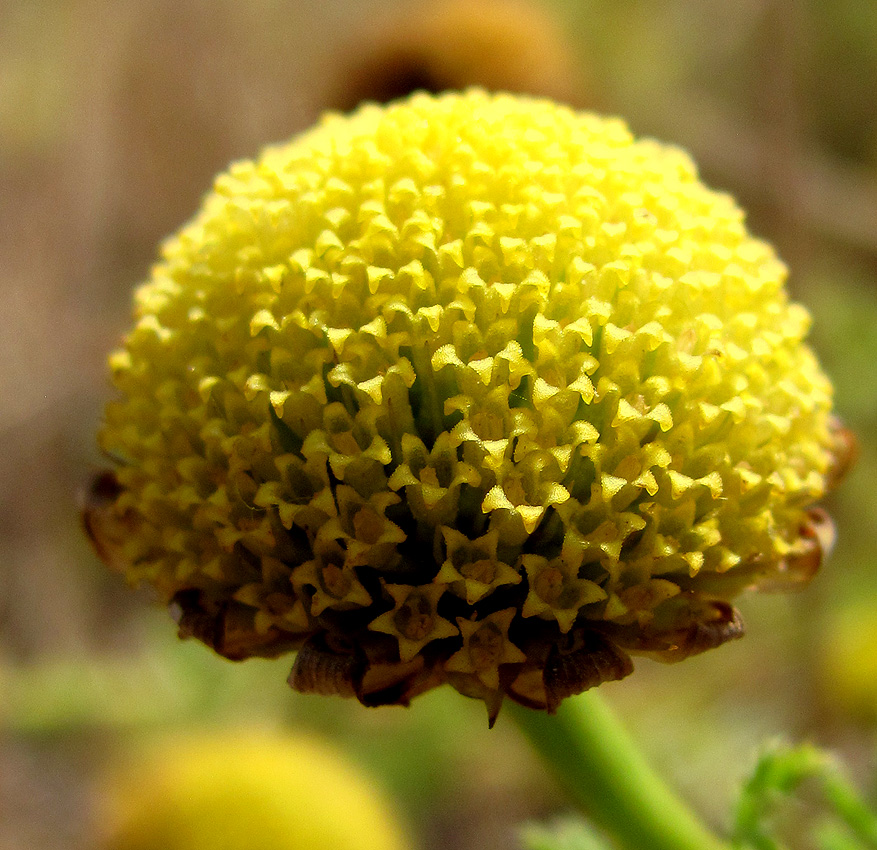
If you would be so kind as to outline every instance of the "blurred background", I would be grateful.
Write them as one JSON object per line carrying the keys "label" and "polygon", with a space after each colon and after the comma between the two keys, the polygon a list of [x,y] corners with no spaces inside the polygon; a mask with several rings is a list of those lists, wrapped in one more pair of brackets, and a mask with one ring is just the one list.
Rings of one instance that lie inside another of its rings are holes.
{"label": "blurred background", "polygon": [[324,108],[350,109],[361,100],[471,85],[541,94],[627,118],[635,132],[678,143],[692,151],[708,184],[733,192],[748,211],[751,230],[774,242],[791,268],[790,288],[814,315],[812,343],[836,385],[838,411],[862,443],[859,465],[829,504],[840,538],[830,562],[805,591],[794,595],[741,599],[749,637],[672,668],[640,660],[631,679],[601,688],[660,770],[672,779],[711,823],[721,825],[761,740],[779,734],[836,748],[861,787],[873,788],[877,710],[877,7],[872,0],[430,0],[0,0],[0,694],[0,850],[96,848],[104,814],[106,777],[135,753],[169,736],[243,728],[271,734],[305,730],[348,758],[390,802],[412,848],[514,848],[522,821],[563,816],[567,804],[506,717],[489,732],[482,705],[440,690],[419,698],[410,709],[369,710],[338,700],[295,694],[284,685],[290,660],[228,663],[198,644],[178,642],[167,614],[106,570],[92,553],[78,523],[79,493],[102,464],[93,439],[109,389],[104,358],[127,328],[131,288],[146,276],[159,242],[193,213],[217,170],[309,126]]}

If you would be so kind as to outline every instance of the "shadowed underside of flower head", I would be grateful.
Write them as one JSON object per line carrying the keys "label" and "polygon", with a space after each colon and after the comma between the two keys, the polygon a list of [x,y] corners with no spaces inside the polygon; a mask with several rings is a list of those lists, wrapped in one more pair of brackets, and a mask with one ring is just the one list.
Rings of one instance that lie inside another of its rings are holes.
{"label": "shadowed underside of flower head", "polygon": [[108,405],[100,442],[117,467],[97,480],[85,521],[102,557],[134,581],[152,584],[174,609],[181,631],[233,659],[298,652],[289,683],[298,690],[354,696],[366,705],[401,704],[442,682],[485,701],[492,721],[504,696],[552,712],[564,697],[631,672],[630,652],[676,661],[740,635],[743,627],[729,601],[746,586],[794,584],[812,576],[831,544],[831,520],[813,505],[838,478],[853,452],[851,439],[831,417],[831,386],[803,341],[810,317],[784,293],[785,270],[770,247],[750,236],[732,199],[703,187],[690,160],[678,149],[632,138],[623,123],[533,99],[471,93],[425,97],[328,118],[316,129],[220,176],[198,215],[164,246],[163,258],[137,294],[136,325],[110,363],[120,398]]}

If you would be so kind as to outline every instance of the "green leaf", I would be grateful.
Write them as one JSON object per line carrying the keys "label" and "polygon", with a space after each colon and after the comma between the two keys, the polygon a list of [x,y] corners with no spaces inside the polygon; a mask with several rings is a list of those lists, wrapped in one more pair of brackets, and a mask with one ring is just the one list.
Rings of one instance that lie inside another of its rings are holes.
{"label": "green leaf", "polygon": [[877,850],[877,817],[844,775],[830,753],[808,744],[794,746],[775,742],[767,747],[760,757],[750,778],[744,783],[735,813],[733,833],[734,847],[740,850],[780,850],[785,846],[774,837],[773,815],[783,798],[791,798],[805,781],[812,780],[817,783],[826,804],[828,816],[816,832],[820,847],[824,850]]}

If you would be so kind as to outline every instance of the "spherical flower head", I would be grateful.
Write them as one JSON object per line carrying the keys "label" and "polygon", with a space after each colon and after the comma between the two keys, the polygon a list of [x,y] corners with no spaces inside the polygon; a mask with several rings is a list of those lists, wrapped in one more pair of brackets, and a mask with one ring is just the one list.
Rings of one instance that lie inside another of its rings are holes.
{"label": "spherical flower head", "polygon": [[361,774],[321,740],[304,735],[288,736],[226,732],[201,733],[151,742],[110,771],[101,798],[100,850],[302,850],[404,850],[408,845],[394,813],[367,776]]}
{"label": "spherical flower head", "polygon": [[832,486],[851,452],[831,413],[831,387],[804,341],[810,316],[784,292],[785,268],[769,246],[749,235],[734,200],[703,186],[690,159],[677,148],[634,138],[622,122],[528,98],[471,91],[328,116],[316,129],[221,174],[196,217],[164,246],[162,258],[136,296],[136,324],[110,362],[119,398],[108,405],[100,442],[117,467],[99,478],[86,519],[101,554],[135,582],[149,583],[174,609],[181,629],[233,660],[299,650],[289,682],[299,690],[355,696],[366,705],[401,703],[443,682],[485,701],[493,718],[504,696],[552,712],[564,697],[631,671],[631,651],[675,661],[741,634],[741,624],[729,601],[747,586],[794,584],[815,572],[831,540],[831,521],[813,505]]}

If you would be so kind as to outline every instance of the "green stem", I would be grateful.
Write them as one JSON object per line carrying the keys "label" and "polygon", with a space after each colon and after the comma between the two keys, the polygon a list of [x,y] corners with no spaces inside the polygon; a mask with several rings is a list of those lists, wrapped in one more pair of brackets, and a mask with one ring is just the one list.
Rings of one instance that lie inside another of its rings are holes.
{"label": "green stem", "polygon": [[554,716],[508,703],[504,708],[510,712],[536,749],[547,762],[572,798],[588,816],[614,836],[625,850],[729,850],[729,846],[710,832],[687,806],[653,771],[617,719],[596,693],[588,692],[564,701]]}

